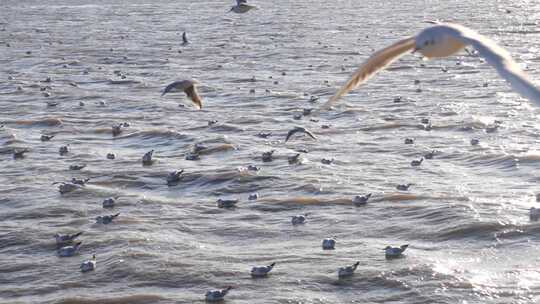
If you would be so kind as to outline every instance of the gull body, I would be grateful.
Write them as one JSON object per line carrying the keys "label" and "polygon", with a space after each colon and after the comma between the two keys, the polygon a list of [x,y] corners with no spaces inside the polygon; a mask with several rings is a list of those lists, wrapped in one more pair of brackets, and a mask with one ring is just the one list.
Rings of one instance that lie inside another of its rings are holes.
{"label": "gull body", "polygon": [[267,266],[263,266],[253,267],[250,272],[252,277],[263,277],[267,276],[270,271],[272,270],[275,265],[275,263],[273,263]]}
{"label": "gull body", "polygon": [[72,245],[64,246],[58,249],[58,255],[61,257],[69,257],[73,256],[78,253],[79,250],[82,243],[83,242],[79,241]]}
{"label": "gull body", "polygon": [[183,39],[182,45],[184,46],[190,43],[188,42],[190,41],[188,41],[186,32],[183,32],[182,37],[182,41]]}
{"label": "gull body", "polygon": [[473,47],[489,64],[495,68],[499,75],[507,81],[516,92],[540,107],[540,91],[511,57],[508,52],[499,46],[492,40],[468,28],[458,24],[431,22],[435,24],[423,30],[418,35],[401,40],[375,53],[363,63],[347,82],[322,108],[330,108],[339,98],[365,82],[374,75],[408,52],[418,52],[428,59],[446,57],[456,54],[467,46]]}
{"label": "gull body", "polygon": [[174,185],[178,184],[182,177],[180,176],[183,174],[184,170],[176,170],[168,174],[167,179],[167,185],[171,186]]}
{"label": "gull body", "polygon": [[359,262],[357,262],[353,264],[354,265],[344,267],[340,267],[338,270],[338,277],[340,278],[344,278],[352,276],[357,268],[359,264]]}
{"label": "gull body", "polygon": [[372,194],[370,192],[369,194],[362,196],[360,196],[358,195],[353,198],[353,203],[357,206],[359,206],[366,205]]}
{"label": "gull body", "polygon": [[100,216],[96,217],[96,223],[101,224],[108,224],[112,223],[113,220],[121,214],[119,213],[112,215],[108,215]]}
{"label": "gull body", "polygon": [[58,233],[54,235],[56,242],[57,246],[61,247],[72,243],[76,238],[83,234],[83,232],[77,232],[79,233],[71,234],[58,234]]}
{"label": "gull body", "polygon": [[323,239],[322,246],[323,250],[331,250],[335,249],[335,245],[336,243],[335,239],[331,238],[326,238],[328,239]]}
{"label": "gull body", "polygon": [[401,257],[402,253],[407,249],[408,245],[408,244],[398,247],[394,247],[388,246],[383,249],[385,252],[385,257],[388,259]]}
{"label": "gull body", "polygon": [[291,221],[292,224],[295,225],[304,224],[306,220],[307,214],[303,215],[298,215],[292,216]]}
{"label": "gull body", "polygon": [[196,88],[198,82],[194,80],[180,80],[182,81],[177,81],[170,84],[165,88],[161,96],[163,96],[168,93],[174,91],[183,91],[192,101],[199,109],[202,109],[202,100]]}
{"label": "gull body", "polygon": [[234,208],[238,202],[238,200],[236,199],[219,199],[218,198],[217,203],[218,208]]}
{"label": "gull body", "polygon": [[119,198],[117,197],[110,197],[105,199],[104,199],[102,203],[102,207],[105,208],[114,208],[116,201]]}
{"label": "gull body", "polygon": [[93,259],[87,260],[82,262],[81,266],[80,267],[82,273],[95,270],[97,261],[96,262],[96,258],[95,253],[92,258]]}
{"label": "gull body", "polygon": [[206,301],[211,302],[213,302],[222,301],[232,287],[230,286],[229,286],[224,289],[220,290],[211,290],[206,293],[205,297]]}

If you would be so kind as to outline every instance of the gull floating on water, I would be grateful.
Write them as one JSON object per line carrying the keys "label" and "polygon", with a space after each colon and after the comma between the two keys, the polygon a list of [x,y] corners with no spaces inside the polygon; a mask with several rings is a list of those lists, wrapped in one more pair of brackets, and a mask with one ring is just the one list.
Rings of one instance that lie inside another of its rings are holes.
{"label": "gull floating on water", "polygon": [[236,5],[232,7],[230,11],[232,11],[235,13],[245,13],[252,9],[258,9],[256,8],[258,7],[247,4],[247,0],[236,0],[237,4]]}
{"label": "gull floating on water", "polygon": [[103,200],[102,205],[103,208],[113,208],[115,206],[116,200],[120,197],[116,196],[118,197],[110,197]]}
{"label": "gull floating on water", "polygon": [[388,246],[383,249],[385,252],[385,257],[388,259],[400,257],[405,250],[406,250],[409,245],[408,244],[398,247],[394,247]]}
{"label": "gull floating on water", "polygon": [[294,225],[304,224],[306,220],[307,214],[303,215],[298,215],[292,216],[291,223]]}
{"label": "gull floating on water", "polygon": [[372,76],[408,52],[418,52],[426,58],[441,58],[455,54],[467,46],[472,46],[485,61],[493,66],[501,77],[508,81],[513,89],[524,97],[540,106],[540,91],[511,57],[509,53],[490,39],[468,28],[458,24],[430,22],[436,24],[421,31],[418,35],[401,40],[375,53],[364,62],[348,81],[322,108],[330,108],[339,98],[366,81]]}
{"label": "gull floating on water", "polygon": [[366,205],[372,194],[373,193],[369,193],[369,194],[361,196],[359,195],[355,196],[352,201],[356,206],[359,206]]}
{"label": "gull floating on water", "polygon": [[96,260],[96,255],[94,254],[92,258],[93,259],[83,261],[80,267],[81,271],[82,272],[86,272],[95,270],[97,261]]}
{"label": "gull floating on water", "polygon": [[205,297],[206,301],[213,302],[222,301],[227,294],[232,288],[233,287],[229,286],[224,289],[220,290],[211,290],[206,293]]}
{"label": "gull floating on water", "polygon": [[181,170],[176,170],[168,174],[166,180],[167,180],[167,184],[168,186],[172,186],[178,184],[182,177],[181,175],[182,175],[184,171],[183,169]]}
{"label": "gull floating on water", "polygon": [[120,213],[119,213],[112,215],[108,215],[100,216],[96,217],[96,223],[101,224],[110,224],[114,219],[120,215]]}
{"label": "gull floating on water", "polygon": [[170,84],[165,88],[161,96],[163,96],[167,93],[173,91],[183,91],[192,101],[200,109],[202,109],[202,100],[196,88],[198,82],[194,80],[184,80],[180,81],[177,81]]}
{"label": "gull floating on water", "polygon": [[270,271],[272,270],[276,263],[273,263],[267,266],[263,266],[253,267],[250,272],[252,277],[263,277],[267,276]]}
{"label": "gull floating on water", "polygon": [[188,42],[190,41],[188,41],[186,32],[183,32],[182,37],[182,41],[183,39],[182,45],[184,46],[190,43]]}
{"label": "gull floating on water", "polygon": [[58,249],[58,255],[61,257],[70,257],[78,253],[79,250],[82,243],[82,241],[79,241],[72,245],[64,246]]}
{"label": "gull floating on water", "polygon": [[353,275],[359,264],[359,262],[357,262],[353,264],[354,265],[344,267],[340,267],[338,270],[338,277],[341,278],[349,277]]}
{"label": "gull floating on water", "polygon": [[218,198],[217,203],[218,208],[234,208],[238,202],[238,200],[236,199],[219,199]]}
{"label": "gull floating on water", "polygon": [[60,247],[64,246],[73,242],[75,238],[76,238],[83,234],[83,232],[77,232],[79,233],[71,234],[58,234],[58,233],[54,235],[56,242],[57,246],[61,246]]}
{"label": "gull floating on water", "polygon": [[326,238],[328,239],[323,239],[322,246],[323,250],[331,250],[335,249],[336,240],[332,238]]}

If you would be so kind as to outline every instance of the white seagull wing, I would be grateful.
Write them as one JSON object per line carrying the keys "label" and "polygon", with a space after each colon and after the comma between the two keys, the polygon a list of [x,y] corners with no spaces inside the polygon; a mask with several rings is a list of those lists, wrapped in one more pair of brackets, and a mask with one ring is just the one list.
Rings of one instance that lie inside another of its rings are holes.
{"label": "white seagull wing", "polygon": [[529,78],[513,59],[507,51],[498,45],[492,40],[466,27],[455,24],[443,24],[442,26],[449,28],[449,33],[454,34],[457,39],[459,39],[475,48],[482,57],[491,65],[495,68],[499,75],[507,81],[516,92],[533,102],[540,107],[540,90]]}
{"label": "white seagull wing", "polygon": [[342,96],[351,90],[357,87],[381,70],[408,52],[413,50],[415,46],[415,37],[410,37],[396,42],[390,46],[378,51],[366,60],[351,77],[344,86],[340,88],[338,92],[327,102],[322,107],[322,109],[327,109],[331,106]]}

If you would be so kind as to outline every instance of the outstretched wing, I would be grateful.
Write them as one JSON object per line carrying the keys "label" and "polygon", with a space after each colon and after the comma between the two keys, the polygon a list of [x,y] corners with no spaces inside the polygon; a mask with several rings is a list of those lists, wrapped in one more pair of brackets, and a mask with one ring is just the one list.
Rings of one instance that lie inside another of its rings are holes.
{"label": "outstretched wing", "polygon": [[500,76],[510,83],[511,87],[519,94],[533,102],[540,107],[540,90],[528,77],[525,73],[512,58],[506,50],[499,46],[492,40],[466,27],[455,24],[443,24],[442,26],[447,27],[449,33],[455,35],[456,38],[459,39],[475,48],[478,52],[488,63],[494,67]]}
{"label": "outstretched wing", "polygon": [[351,77],[345,85],[326,103],[322,107],[323,109],[327,109],[331,106],[342,96],[351,90],[357,87],[366,81],[378,72],[409,51],[413,50],[415,45],[415,37],[409,37],[398,42],[373,54],[367,61],[365,61]]}
{"label": "outstretched wing", "polygon": [[177,81],[170,84],[166,86],[166,87],[162,93],[161,97],[162,96],[169,92],[170,92],[173,90],[183,91],[189,86],[193,84],[185,80],[181,80],[183,81]]}

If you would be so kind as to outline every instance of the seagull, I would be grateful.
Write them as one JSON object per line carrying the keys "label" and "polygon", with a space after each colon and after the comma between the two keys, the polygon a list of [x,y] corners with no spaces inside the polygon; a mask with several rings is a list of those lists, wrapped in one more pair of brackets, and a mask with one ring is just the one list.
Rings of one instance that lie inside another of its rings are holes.
{"label": "seagull", "polygon": [[247,4],[247,0],[236,0],[237,4],[231,8],[230,12],[231,11],[235,13],[245,13],[252,9],[258,9],[256,8],[258,7]]}
{"label": "seagull", "polygon": [[366,205],[372,194],[373,193],[369,193],[369,194],[361,196],[359,195],[355,196],[352,201],[356,206],[359,206]]}
{"label": "seagull", "polygon": [[119,213],[112,215],[108,215],[100,216],[96,217],[96,223],[101,224],[108,224],[112,223],[113,220],[121,214]]}
{"label": "seagull", "polygon": [[251,270],[251,276],[254,277],[264,277],[272,270],[276,263],[272,263],[271,265],[265,266],[253,267]]}
{"label": "seagull", "polygon": [[61,257],[70,257],[78,253],[79,250],[82,243],[82,241],[78,241],[80,242],[77,242],[73,245],[64,246],[58,249],[58,255]]}
{"label": "seagull", "polygon": [[400,257],[405,250],[406,250],[409,245],[408,244],[398,247],[394,247],[388,246],[383,249],[385,252],[385,257],[388,259]]}
{"label": "seagull", "polygon": [[84,233],[82,232],[77,232],[79,233],[71,234],[65,234],[63,235],[58,233],[54,235],[56,242],[57,246],[61,247],[71,243],[75,240],[74,239],[78,237]]}
{"label": "seagull", "polygon": [[295,225],[304,224],[306,220],[307,214],[303,215],[298,215],[292,216],[291,221],[292,224]]}
{"label": "seagull", "polygon": [[103,200],[102,205],[103,208],[114,208],[116,201],[119,197],[118,196],[116,197],[110,197]]}
{"label": "seagull", "polygon": [[234,208],[238,202],[238,200],[236,199],[227,199],[229,200],[223,199],[219,199],[218,198],[217,203],[218,208]]}
{"label": "seagull", "polygon": [[396,187],[397,190],[404,191],[408,191],[409,187],[413,184],[410,183],[408,184],[398,184]]}
{"label": "seagull", "polygon": [[170,84],[165,88],[161,96],[163,96],[168,93],[174,90],[177,91],[183,91],[191,99],[194,104],[196,104],[199,109],[202,109],[202,100],[196,88],[196,85],[199,84],[196,80],[184,80],[180,81],[177,81]]}
{"label": "seagull", "polygon": [[190,43],[188,42],[190,41],[188,41],[186,32],[183,32],[182,37],[183,42],[182,45],[184,46]]}
{"label": "seagull", "polygon": [[167,184],[168,186],[172,186],[178,184],[182,177],[181,175],[182,175],[184,171],[183,169],[181,170],[176,170],[172,172],[170,172],[167,176]]}
{"label": "seagull", "polygon": [[540,107],[540,91],[511,57],[509,53],[490,39],[462,25],[450,23],[429,22],[435,25],[426,28],[416,35],[399,41],[375,53],[365,61],[351,77],[348,81],[322,108],[329,109],[339,98],[368,80],[372,76],[408,52],[418,52],[426,58],[441,58],[455,54],[467,46],[472,46],[485,61],[493,66],[501,77],[507,81],[515,91],[536,104]]}
{"label": "seagull", "polygon": [[328,239],[323,239],[322,246],[323,250],[331,250],[335,249],[335,245],[336,243],[335,239],[331,238],[326,238]]}
{"label": "seagull", "polygon": [[233,287],[229,286],[224,289],[220,290],[211,290],[206,293],[205,297],[206,301],[211,302],[215,302],[222,301],[231,288]]}
{"label": "seagull", "polygon": [[415,160],[411,161],[411,166],[420,166],[422,163],[424,159],[423,157],[419,160]]}
{"label": "seagull", "polygon": [[341,278],[349,277],[353,275],[359,264],[359,262],[357,262],[353,264],[354,265],[344,267],[340,267],[338,270],[338,277]]}
{"label": "seagull", "polygon": [[94,254],[91,260],[84,260],[80,267],[82,273],[95,270],[97,261],[96,260],[96,255]]}
{"label": "seagull", "polygon": [[315,140],[317,140],[317,139],[314,134],[310,131],[302,127],[296,127],[289,131],[286,137],[285,142],[287,142],[290,138],[290,137],[296,133],[301,132],[306,134],[310,137]]}
{"label": "seagull", "polygon": [[144,154],[142,160],[142,164],[146,166],[149,165],[153,164],[154,160],[152,159],[154,151],[155,150],[152,150]]}

